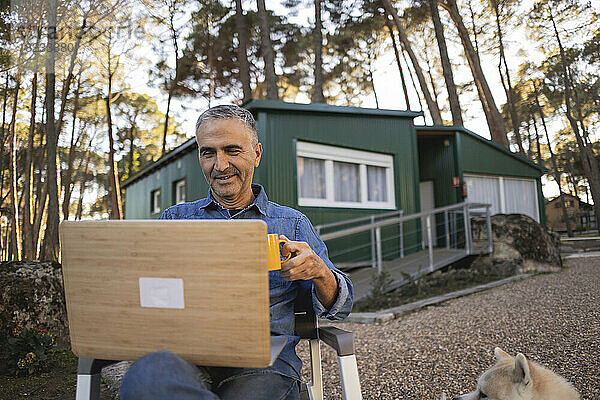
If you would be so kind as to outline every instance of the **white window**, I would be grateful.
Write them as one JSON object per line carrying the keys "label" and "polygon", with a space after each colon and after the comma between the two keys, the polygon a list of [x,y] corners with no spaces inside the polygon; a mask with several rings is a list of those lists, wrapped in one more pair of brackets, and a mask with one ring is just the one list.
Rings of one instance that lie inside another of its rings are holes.
{"label": "white window", "polygon": [[366,208],[395,209],[393,162],[393,157],[388,155],[304,142],[297,142],[298,191],[299,197],[298,202],[300,206],[312,206]]}
{"label": "white window", "polygon": [[177,181],[175,185],[175,200],[176,200],[175,204],[179,204],[185,202],[186,200],[185,191],[186,187],[185,183],[185,179],[184,179]]}
{"label": "white window", "polygon": [[160,189],[151,192],[151,207],[152,213],[157,214],[155,213],[160,213],[161,209],[161,196]]}
{"label": "white window", "polygon": [[536,181],[529,179],[522,179],[504,178],[504,186],[506,209],[506,213],[516,213],[528,215],[539,222],[538,213],[537,190]]}
{"label": "white window", "polygon": [[499,177],[467,176],[465,175],[464,179],[467,186],[467,199],[469,202],[491,204],[491,215],[502,213],[501,201],[500,184]]}
{"label": "white window", "polygon": [[539,215],[536,180],[532,179],[512,178],[496,176],[487,176],[465,175],[464,178],[467,185],[467,201],[477,203],[486,203],[491,204],[491,215],[502,213],[509,214],[514,213],[527,215],[539,222]]}

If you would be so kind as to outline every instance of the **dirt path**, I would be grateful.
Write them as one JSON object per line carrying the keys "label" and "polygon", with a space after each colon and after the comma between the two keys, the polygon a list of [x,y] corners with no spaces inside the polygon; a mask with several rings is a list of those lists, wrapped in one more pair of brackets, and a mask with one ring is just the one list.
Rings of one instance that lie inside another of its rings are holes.
{"label": "dirt path", "polygon": [[[493,364],[493,347],[498,346],[513,355],[520,351],[530,359],[548,367],[573,383],[583,399],[600,400],[600,258],[572,258],[566,261],[568,268],[559,273],[537,276],[481,293],[450,301],[406,316],[381,325],[344,324],[343,328],[356,332],[356,351],[364,399],[439,399],[441,393],[446,392],[449,398],[473,390],[479,375]],[[323,357],[326,400],[341,398],[335,353],[326,348]],[[306,366],[308,358],[307,346],[302,344],[297,348]]]}

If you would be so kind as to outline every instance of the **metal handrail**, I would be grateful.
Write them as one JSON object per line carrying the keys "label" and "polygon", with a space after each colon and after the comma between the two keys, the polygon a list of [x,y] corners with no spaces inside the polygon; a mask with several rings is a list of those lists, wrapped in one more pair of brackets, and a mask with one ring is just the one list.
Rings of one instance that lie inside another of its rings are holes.
{"label": "metal handrail", "polygon": [[[371,258],[372,266],[382,272],[383,262],[381,228],[386,226],[399,224],[399,244],[400,258],[404,257],[404,237],[403,222],[420,219],[423,223],[420,230],[426,239],[422,245],[424,249],[427,243],[430,271],[434,269],[433,248],[433,228],[437,229],[441,224],[432,223],[432,218],[435,214],[444,213],[446,248],[450,248],[450,241],[449,212],[462,210],[464,220],[465,255],[477,253],[473,248],[473,241],[470,222],[472,209],[485,209],[485,212],[474,211],[473,214],[486,216],[488,239],[488,252],[492,253],[491,212],[491,204],[465,202],[457,204],[436,208],[405,216],[401,211],[358,218],[319,226],[319,228],[345,225],[361,221],[369,220],[372,222],[362,225],[320,235],[323,241],[335,239],[363,232],[370,231]],[[400,216],[375,222],[376,218],[388,215],[396,215]],[[456,213],[454,213],[454,224],[456,224]]]}
{"label": "metal handrail", "polygon": [[395,210],[395,211],[377,214],[372,215],[364,217],[360,217],[358,218],[324,224],[316,225],[315,228],[319,234],[323,229],[339,226],[352,224],[358,222],[366,221],[379,218],[387,217],[393,215],[402,215],[404,210]]}
{"label": "metal handrail", "polygon": [[394,218],[390,218],[385,220],[350,228],[324,234],[320,235],[323,241],[334,239],[345,236],[387,226],[400,223],[423,217],[441,212],[467,207],[482,208],[491,208],[490,204],[464,202],[457,204],[428,210],[418,213]]}

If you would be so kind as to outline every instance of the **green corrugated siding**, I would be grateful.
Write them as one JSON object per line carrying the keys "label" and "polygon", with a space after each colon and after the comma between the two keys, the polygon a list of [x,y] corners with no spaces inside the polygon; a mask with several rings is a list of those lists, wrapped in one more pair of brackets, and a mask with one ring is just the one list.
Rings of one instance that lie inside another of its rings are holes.
{"label": "green corrugated siding", "polygon": [[541,174],[539,170],[517,159],[516,156],[512,156],[501,151],[468,135],[463,134],[461,138],[461,149],[463,173],[488,174],[506,176],[539,178]]}
{"label": "green corrugated siding", "polygon": [[[435,205],[437,207],[459,203],[459,189],[452,187],[452,178],[457,175],[455,168],[454,149],[454,137],[424,137],[418,139],[419,149],[419,165],[420,181],[428,181],[432,180],[434,183]],[[447,139],[448,145],[443,144]]]}
{"label": "green corrugated siding", "polygon": [[[461,201],[460,192],[461,188],[454,188],[452,185],[452,178],[458,175],[456,171],[456,165],[454,153],[455,137],[435,136],[433,137],[422,137],[418,138],[419,152],[419,172],[421,181],[433,181],[434,189],[435,207],[442,207],[448,205],[455,204]],[[438,238],[438,245],[445,245],[445,241],[444,215],[439,213],[436,217],[436,234]],[[443,144],[446,140],[448,145]]]}
{"label": "green corrugated siding", "polygon": [[536,179],[536,180],[537,191],[538,197],[538,205],[540,220],[540,224],[546,226],[545,200],[542,189],[542,188],[541,178]]}
{"label": "green corrugated siding", "polygon": [[[127,187],[126,193],[125,212],[126,219],[147,219],[156,218],[160,215],[151,213],[151,193],[157,189],[161,189],[161,211],[175,203],[174,190],[174,184],[181,179],[185,178],[186,182],[186,201],[191,201],[206,197],[208,186],[200,168],[197,156],[197,151],[195,150],[181,156],[164,166],[159,170],[139,180]],[[177,166],[179,160],[180,167]]]}

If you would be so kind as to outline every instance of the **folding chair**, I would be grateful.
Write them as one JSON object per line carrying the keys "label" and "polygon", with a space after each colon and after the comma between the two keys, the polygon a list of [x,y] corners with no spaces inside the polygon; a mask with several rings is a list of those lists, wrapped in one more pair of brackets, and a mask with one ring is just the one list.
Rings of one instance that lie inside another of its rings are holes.
{"label": "folding chair", "polygon": [[[302,383],[300,394],[301,400],[323,400],[323,384],[321,364],[320,340],[331,347],[337,352],[343,400],[362,400],[361,392],[356,359],[354,353],[354,334],[335,327],[318,327],[318,320],[313,310],[311,292],[303,292],[298,295],[295,304],[295,328],[300,337],[309,341],[311,365],[311,382]],[[78,369],[76,395],[76,400],[100,400],[100,375],[102,368],[120,361],[86,358],[78,358]]]}

